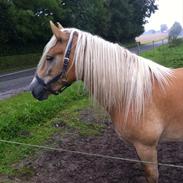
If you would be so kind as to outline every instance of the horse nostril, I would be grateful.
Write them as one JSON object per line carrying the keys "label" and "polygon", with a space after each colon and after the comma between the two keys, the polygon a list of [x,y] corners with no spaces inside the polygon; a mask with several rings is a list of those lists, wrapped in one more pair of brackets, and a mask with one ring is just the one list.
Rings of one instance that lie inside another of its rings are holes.
{"label": "horse nostril", "polygon": [[34,98],[38,99],[36,100],[40,100],[40,101],[48,98],[48,94],[47,90],[44,85],[44,82],[41,82],[40,84],[39,79],[38,81],[36,77],[34,77],[30,85],[29,84],[29,89],[31,92]]}

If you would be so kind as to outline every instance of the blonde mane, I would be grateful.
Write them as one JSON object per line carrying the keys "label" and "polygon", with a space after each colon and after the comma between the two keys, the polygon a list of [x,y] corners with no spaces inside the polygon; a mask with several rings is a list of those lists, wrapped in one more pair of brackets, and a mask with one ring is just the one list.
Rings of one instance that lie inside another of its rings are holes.
{"label": "blonde mane", "polygon": [[98,36],[94,36],[89,33],[85,32],[75,29],[64,29],[72,32],[76,31],[78,34],[78,38],[74,57],[76,70],[76,75],[78,80],[83,80],[85,86],[93,97],[96,100],[104,107],[109,110],[114,106],[120,106],[124,111],[125,116],[128,117],[129,110],[133,110],[134,116],[136,119],[143,114],[145,102],[152,96],[152,92],[153,82],[155,79],[157,81],[161,89],[165,88],[169,83],[169,79],[171,76],[173,71],[170,69],[153,62],[150,60],[143,58],[132,53],[126,49],[118,45],[104,40]]}

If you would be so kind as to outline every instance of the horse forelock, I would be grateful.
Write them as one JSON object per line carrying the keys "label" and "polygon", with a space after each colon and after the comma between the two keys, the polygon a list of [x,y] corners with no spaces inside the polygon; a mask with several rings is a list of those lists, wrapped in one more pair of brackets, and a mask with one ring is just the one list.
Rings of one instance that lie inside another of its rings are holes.
{"label": "horse forelock", "polygon": [[57,41],[55,36],[53,35],[49,41],[44,48],[43,53],[40,60],[38,65],[37,68],[38,70],[40,68],[45,60],[46,55],[51,48],[56,44],[56,40]]}
{"label": "horse forelock", "polygon": [[110,111],[111,107],[117,106],[121,107],[124,113],[125,119],[128,115],[130,110],[134,111],[133,112],[134,119],[138,119],[143,113],[145,104],[152,96],[153,82],[155,79],[158,83],[158,84],[162,90],[166,88],[169,84],[170,78],[173,71],[150,60],[143,58],[132,53],[126,49],[118,45],[104,40],[98,36],[94,36],[89,33],[84,32],[78,30],[78,37],[77,44],[74,57],[75,61],[76,72],[76,76],[78,80],[83,80],[85,86],[93,97],[96,100],[104,107]]}

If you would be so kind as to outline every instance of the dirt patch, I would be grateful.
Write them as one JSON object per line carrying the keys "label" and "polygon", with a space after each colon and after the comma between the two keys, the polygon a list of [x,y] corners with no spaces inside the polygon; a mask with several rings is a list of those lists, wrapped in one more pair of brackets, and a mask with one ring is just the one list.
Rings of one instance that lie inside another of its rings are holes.
{"label": "dirt patch", "polygon": [[[123,161],[92,157],[69,153],[53,151],[42,151],[37,154],[36,158],[25,159],[21,164],[17,165],[17,176],[8,179],[17,182],[52,183],[145,183],[144,174],[142,167],[139,163],[134,163]],[[101,135],[96,136],[84,137],[80,136],[79,134],[68,129],[64,135],[57,133],[49,140],[48,144],[52,145],[54,143],[58,147],[76,151],[80,151],[115,156],[120,157],[137,159],[137,156],[133,147],[130,145],[120,140],[114,131],[111,122],[106,119],[102,121],[106,126]],[[159,161],[163,163],[171,163],[179,165],[183,164],[183,144],[179,143],[164,143],[159,145]],[[183,182],[183,169],[174,168],[159,166],[160,174],[160,183],[178,183]],[[98,121],[93,110],[86,109],[80,113],[80,118],[87,123],[92,123],[90,122],[98,123]]]}

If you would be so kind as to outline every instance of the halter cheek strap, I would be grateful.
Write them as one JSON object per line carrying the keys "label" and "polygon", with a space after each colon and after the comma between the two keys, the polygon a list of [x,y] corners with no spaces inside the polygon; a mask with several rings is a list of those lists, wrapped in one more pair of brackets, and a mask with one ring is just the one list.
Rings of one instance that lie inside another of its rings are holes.
{"label": "halter cheek strap", "polygon": [[62,92],[68,87],[71,85],[71,84],[66,81],[68,80],[61,80],[63,84],[63,87],[58,91],[56,91],[56,92],[51,89],[51,84],[56,82],[61,79],[66,78],[66,74],[68,67],[70,59],[70,55],[72,47],[73,39],[72,39],[69,44],[66,48],[67,48],[64,59],[63,67],[60,73],[61,74],[59,74],[54,77],[49,81],[46,84],[43,79],[38,76],[38,74],[35,75],[37,76],[35,76],[39,84],[42,85],[45,90],[50,92],[55,95],[57,95]]}

